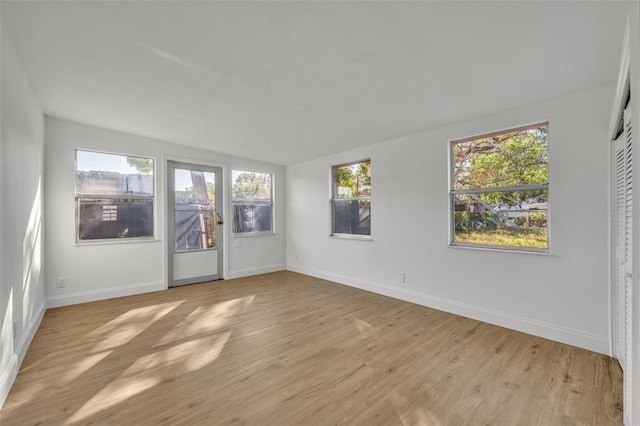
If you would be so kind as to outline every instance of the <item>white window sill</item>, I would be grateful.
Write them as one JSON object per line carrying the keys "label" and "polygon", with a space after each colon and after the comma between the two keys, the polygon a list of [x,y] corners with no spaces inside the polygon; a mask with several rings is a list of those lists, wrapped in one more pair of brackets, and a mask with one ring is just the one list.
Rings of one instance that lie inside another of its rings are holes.
{"label": "white window sill", "polygon": [[250,233],[232,233],[231,237],[233,238],[254,237],[275,236],[277,234],[274,232],[254,232]]}
{"label": "white window sill", "polygon": [[506,253],[511,253],[531,255],[544,256],[553,256],[549,250],[545,251],[536,251],[514,248],[505,248],[485,246],[464,245],[452,244],[450,243],[448,247],[454,249],[473,250],[480,251],[484,251]]}
{"label": "white window sill", "polygon": [[362,241],[373,241],[372,237],[370,235],[348,234],[332,234],[328,237],[335,239],[353,240]]}
{"label": "white window sill", "polygon": [[104,245],[124,244],[139,243],[149,243],[163,241],[155,237],[142,237],[138,238],[117,238],[103,239],[83,240],[79,240],[75,242],[75,246],[81,246]]}

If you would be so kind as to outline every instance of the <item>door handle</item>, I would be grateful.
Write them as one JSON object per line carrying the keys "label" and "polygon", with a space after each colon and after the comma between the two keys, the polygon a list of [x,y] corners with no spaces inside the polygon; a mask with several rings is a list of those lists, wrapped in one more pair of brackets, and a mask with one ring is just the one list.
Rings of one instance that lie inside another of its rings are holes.
{"label": "door handle", "polygon": [[218,212],[217,211],[215,212],[217,219],[217,224],[219,225],[223,225],[224,223],[223,219],[222,218]]}

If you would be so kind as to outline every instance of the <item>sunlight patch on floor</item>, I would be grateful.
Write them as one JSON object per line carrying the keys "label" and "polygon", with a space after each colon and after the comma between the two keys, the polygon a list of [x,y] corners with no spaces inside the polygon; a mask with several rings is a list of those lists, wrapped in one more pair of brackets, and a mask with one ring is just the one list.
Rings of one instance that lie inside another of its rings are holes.
{"label": "sunlight patch on floor", "polygon": [[125,401],[164,381],[174,379],[205,367],[213,362],[218,358],[231,334],[231,330],[226,332],[191,340],[139,358],[117,378],[107,385],[79,409],[66,423],[70,424],[79,422],[91,416]]}
{"label": "sunlight patch on floor", "polygon": [[363,341],[372,337],[379,337],[379,330],[375,327],[369,323],[359,319],[354,317],[354,325],[358,330]]}
{"label": "sunlight patch on floor", "polygon": [[189,338],[211,333],[231,326],[234,316],[245,311],[255,298],[255,295],[244,297],[223,302],[210,306],[201,306],[197,308],[182,321],[173,328],[153,346],[156,347],[175,342]]}
{"label": "sunlight patch on floor", "polygon": [[433,413],[424,408],[424,401],[417,401],[417,403],[413,403],[397,391],[393,391],[389,393],[388,397],[400,421],[403,426],[413,426],[417,425],[424,426],[445,426],[439,418]]}
{"label": "sunlight patch on floor", "polygon": [[59,388],[70,383],[78,378],[84,373],[93,367],[114,351],[106,351],[89,355],[84,358],[80,361],[75,363],[72,367],[65,365],[56,367],[59,371],[54,374],[48,371],[46,374],[47,379],[42,379],[37,382],[24,387],[19,387],[17,391],[11,400],[11,407],[18,406],[29,402],[38,395],[41,391],[45,391],[52,388]]}
{"label": "sunlight patch on floor", "polygon": [[131,310],[119,316],[91,332],[87,334],[86,339],[90,341],[97,341],[92,351],[97,352],[115,348],[126,344],[146,329],[155,322],[179,306],[184,300],[174,302],[149,306]]}
{"label": "sunlight patch on floor", "polygon": [[66,384],[78,378],[82,374],[89,370],[113,352],[112,350],[101,352],[88,355],[83,359],[70,368],[65,368],[65,372],[59,375],[53,376],[59,386],[61,384]]}

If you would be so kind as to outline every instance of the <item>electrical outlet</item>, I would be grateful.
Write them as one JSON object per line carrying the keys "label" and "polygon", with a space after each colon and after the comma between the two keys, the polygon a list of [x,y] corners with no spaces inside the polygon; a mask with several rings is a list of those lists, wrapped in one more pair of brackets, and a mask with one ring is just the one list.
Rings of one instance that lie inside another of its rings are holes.
{"label": "electrical outlet", "polygon": [[62,288],[66,287],[67,283],[66,282],[66,277],[58,277],[57,282],[57,286],[58,288]]}
{"label": "electrical outlet", "polygon": [[398,276],[398,281],[401,283],[405,283],[406,277],[404,272],[400,272]]}

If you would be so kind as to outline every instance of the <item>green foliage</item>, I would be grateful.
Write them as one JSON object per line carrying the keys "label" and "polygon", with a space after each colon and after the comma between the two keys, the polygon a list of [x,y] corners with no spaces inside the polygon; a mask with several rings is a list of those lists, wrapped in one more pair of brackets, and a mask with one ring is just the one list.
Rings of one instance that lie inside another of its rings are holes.
{"label": "green foliage", "polygon": [[371,187],[371,165],[370,161],[367,161],[333,168],[334,188],[334,193],[337,198],[347,198],[361,196],[366,196],[370,195]]}
{"label": "green foliage", "polygon": [[146,174],[150,173],[153,169],[153,159],[148,158],[134,157],[126,157],[126,160],[129,166],[136,168],[138,172]]}
{"label": "green foliage", "polygon": [[271,174],[265,173],[259,173],[245,172],[238,175],[233,184],[232,191],[234,200],[250,201],[269,200],[271,199]]}
{"label": "green foliage", "polygon": [[469,232],[475,230],[494,230],[501,226],[502,219],[499,215],[486,212],[481,213],[479,212],[462,211],[460,212],[455,212],[455,228],[456,232]]}
{"label": "green foliage", "polygon": [[544,249],[548,248],[547,232],[546,228],[528,228],[528,229],[517,227],[519,228],[502,228],[493,230],[481,229],[457,232],[455,235],[455,242],[511,247],[532,248],[540,248]]}
{"label": "green foliage", "polygon": [[454,215],[455,223],[455,242],[461,242],[486,245],[517,247],[547,248],[547,211],[530,211],[514,218],[506,218],[500,213],[486,212],[456,211]]}
{"label": "green foliage", "polygon": [[[206,182],[206,187],[208,199],[212,204],[215,203],[215,185],[211,182]],[[188,198],[194,198],[195,196],[193,186],[191,186],[184,189],[190,194],[188,194]]]}
{"label": "green foliage", "polygon": [[514,218],[514,224],[518,226],[539,227],[545,227],[547,224],[547,216],[546,212],[531,212],[525,217],[518,217]]}
{"label": "green foliage", "polygon": [[[539,127],[456,143],[453,147],[454,173],[454,189],[489,188],[548,183],[548,126]],[[496,204],[502,202],[511,204],[523,200],[524,194],[517,192],[502,192],[498,193],[486,193],[478,196],[488,204]],[[544,196],[545,190],[539,190],[538,193],[534,191],[528,191],[526,196],[532,198]]]}

